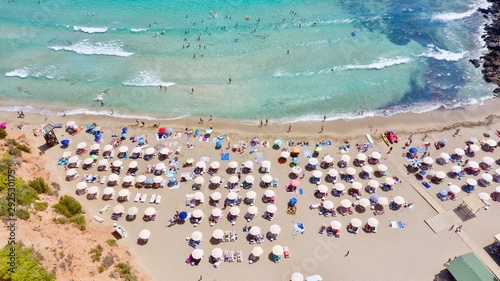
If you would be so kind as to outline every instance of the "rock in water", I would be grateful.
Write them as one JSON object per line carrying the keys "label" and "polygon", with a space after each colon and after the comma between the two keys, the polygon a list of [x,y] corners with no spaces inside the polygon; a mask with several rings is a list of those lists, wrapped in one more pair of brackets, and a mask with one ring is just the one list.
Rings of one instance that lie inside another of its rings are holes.
{"label": "rock in water", "polygon": [[473,64],[475,67],[475,68],[479,68],[481,65],[479,60],[477,59],[470,59],[469,62]]}

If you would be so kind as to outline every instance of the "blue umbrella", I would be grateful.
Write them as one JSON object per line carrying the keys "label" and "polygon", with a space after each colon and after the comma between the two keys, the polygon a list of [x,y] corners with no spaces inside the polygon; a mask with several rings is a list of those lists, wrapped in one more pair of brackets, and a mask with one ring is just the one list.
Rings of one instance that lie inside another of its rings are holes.
{"label": "blue umbrella", "polygon": [[447,196],[448,192],[445,190],[443,189],[439,191],[439,194],[442,196]]}
{"label": "blue umbrella", "polygon": [[170,128],[170,127],[166,129],[167,134],[172,134],[173,132],[173,128]]}
{"label": "blue umbrella", "polygon": [[187,218],[187,212],[183,211],[179,213],[178,218],[182,220],[183,220]]}
{"label": "blue umbrella", "polygon": [[378,194],[374,194],[372,195],[371,195],[369,199],[371,200],[369,201],[376,203],[378,200],[379,196]]}
{"label": "blue umbrella", "polygon": [[128,128],[127,127],[123,127],[122,129],[122,133],[126,133],[128,130]]}
{"label": "blue umbrella", "polygon": [[64,139],[66,140],[62,140],[61,143],[63,146],[68,146],[70,142],[70,140]]}
{"label": "blue umbrella", "polygon": [[298,163],[299,161],[300,160],[296,157],[292,158],[291,162],[292,160],[292,163]]}
{"label": "blue umbrella", "polygon": [[94,142],[100,142],[101,138],[101,134],[96,134],[94,140]]}
{"label": "blue umbrella", "polygon": [[278,139],[279,140],[275,140],[274,144],[278,146],[281,146],[282,142],[282,140]]}
{"label": "blue umbrella", "polygon": [[291,206],[295,206],[296,202],[297,204],[297,199],[296,198],[292,198],[290,199],[288,204]]}
{"label": "blue umbrella", "polygon": [[170,177],[169,179],[169,183],[175,183],[177,181],[175,177]]}
{"label": "blue umbrella", "polygon": [[221,147],[223,143],[220,139],[219,141],[216,142],[216,147]]}
{"label": "blue umbrella", "polygon": [[409,149],[409,152],[412,153],[417,153],[418,151],[418,149],[414,147],[413,147]]}
{"label": "blue umbrella", "polygon": [[413,160],[411,164],[413,167],[420,168],[422,165],[422,163],[416,160]]}

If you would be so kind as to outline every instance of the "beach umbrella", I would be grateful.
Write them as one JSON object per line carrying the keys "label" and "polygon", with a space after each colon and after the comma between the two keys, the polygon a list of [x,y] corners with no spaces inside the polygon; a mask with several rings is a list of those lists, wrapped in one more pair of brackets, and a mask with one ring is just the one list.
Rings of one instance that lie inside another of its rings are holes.
{"label": "beach umbrella", "polygon": [[68,159],[68,163],[73,164],[73,163],[77,163],[79,159],[78,156],[72,156]]}
{"label": "beach umbrella", "polygon": [[245,178],[245,182],[250,184],[254,183],[255,179],[252,175],[247,175]]}
{"label": "beach umbrella", "polygon": [[272,253],[277,256],[279,256],[283,255],[284,251],[284,248],[280,245],[275,245],[272,249]]}
{"label": "beach umbrella", "polygon": [[114,213],[119,214],[124,212],[124,206],[120,204],[115,206],[114,205],[113,212]]}
{"label": "beach umbrella", "polygon": [[469,185],[473,186],[477,185],[477,181],[474,179],[471,178],[467,179],[466,183]]}
{"label": "beach umbrella", "polygon": [[258,212],[258,207],[254,206],[250,206],[247,211],[248,213],[252,215],[256,215]]}
{"label": "beach umbrella", "polygon": [[[82,181],[83,182],[79,182],[76,186],[76,189],[79,190],[83,190],[87,188],[87,183]],[[89,192],[89,193],[93,194],[91,193],[96,193],[98,189],[96,185],[95,188],[92,189],[93,192]],[[90,191],[91,191],[90,187],[89,190]]]}
{"label": "beach umbrella", "polygon": [[200,185],[204,183],[204,178],[200,176],[199,176],[194,179],[194,183]]}
{"label": "beach umbrella", "polygon": [[73,176],[77,173],[75,169],[69,169],[68,171],[67,169],[66,175],[69,176]]}
{"label": "beach umbrella", "polygon": [[94,160],[91,158],[88,158],[84,159],[83,163],[86,165],[88,165],[92,164]]}
{"label": "beach umbrella", "polygon": [[491,157],[485,156],[487,157],[483,157],[483,162],[487,164],[487,165],[491,165],[493,164],[495,160]]}
{"label": "beach umbrella", "polygon": [[236,161],[232,161],[228,163],[228,167],[233,169],[238,167],[238,163]]}
{"label": "beach umbrella", "polygon": [[202,210],[200,209],[196,209],[192,212],[192,216],[195,218],[199,218],[203,217],[204,214]]}
{"label": "beach umbrella", "polygon": [[390,202],[389,201],[387,197],[379,197],[377,201],[378,204],[382,205],[386,205]]}
{"label": "beach umbrella", "polygon": [[204,254],[203,250],[199,249],[194,249],[191,254],[192,258],[198,260],[202,258]]}
{"label": "beach umbrella", "polygon": [[267,206],[266,209],[268,213],[275,213],[277,210],[277,206],[273,204],[271,204]]}
{"label": "beach umbrella", "polygon": [[151,235],[151,231],[146,229],[143,229],[139,234],[139,238],[144,240],[149,239],[150,235]]}
{"label": "beach umbrella", "polygon": [[291,148],[291,153],[300,153],[300,148],[298,147],[295,147]]}
{"label": "beach umbrella", "polygon": [[354,168],[350,167],[346,169],[346,173],[351,176],[355,175],[356,174],[356,170]]}
{"label": "beach umbrella", "polygon": [[186,219],[188,214],[186,213],[188,212],[183,211],[181,212],[180,212],[178,217],[180,217],[178,218],[182,220]]}
{"label": "beach umbrella", "polygon": [[330,177],[334,177],[338,176],[338,171],[335,169],[331,169],[328,171],[328,175],[332,176]]}
{"label": "beach umbrella", "polygon": [[481,200],[485,201],[490,199],[490,195],[488,193],[482,192],[478,194],[478,196]]}
{"label": "beach umbrella", "polygon": [[74,127],[76,124],[76,122],[74,121],[69,121],[66,123],[66,127]]}
{"label": "beach umbrella", "polygon": [[265,194],[266,197],[271,197],[275,196],[275,194],[274,190],[266,190],[264,194]]}
{"label": "beach umbrella", "polygon": [[238,196],[238,194],[236,192],[232,191],[228,193],[227,198],[230,200],[235,200]]}
{"label": "beach umbrella", "polygon": [[157,163],[155,166],[155,170],[163,170],[165,167],[166,166],[165,163],[161,162]]}
{"label": "beach umbrella", "polygon": [[261,254],[262,256],[263,250],[260,246],[257,246],[253,248],[251,252],[252,255],[256,257],[260,256]]}
{"label": "beach umbrella", "polygon": [[350,224],[354,227],[360,227],[362,224],[361,220],[357,219],[358,218],[353,218],[352,220],[351,218]]}
{"label": "beach umbrella", "polygon": [[193,196],[194,199],[198,201],[200,201],[204,199],[204,194],[201,192],[195,192]]}
{"label": "beach umbrella", "polygon": [[146,176],[144,175],[139,175],[136,180],[138,183],[142,183],[146,181]]}
{"label": "beach umbrella", "polygon": [[213,238],[218,239],[222,239],[224,236],[224,231],[221,229],[217,229],[213,231],[212,236]]}
{"label": "beach umbrella", "polygon": [[267,160],[263,160],[265,161],[262,161],[261,166],[264,168],[270,168],[271,166],[271,162]]}
{"label": "beach umbrella", "polygon": [[212,200],[216,201],[221,199],[222,197],[221,193],[219,192],[215,192],[211,194],[210,197]]}
{"label": "beach umbrella", "polygon": [[341,160],[345,162],[349,162],[351,159],[351,157],[349,155],[345,154],[344,153],[341,157]]}
{"label": "beach umbrella", "polygon": [[455,154],[460,155],[458,156],[462,156],[466,153],[465,152],[464,150],[460,148],[456,148],[455,150]]}
{"label": "beach umbrella", "polygon": [[251,168],[249,169],[253,168],[254,163],[252,161],[248,160],[249,161],[245,161],[243,164],[244,167],[249,168]]}
{"label": "beach umbrella", "polygon": [[211,255],[212,257],[217,259],[218,258],[222,257],[223,253],[223,250],[220,248],[214,248],[211,253]]}
{"label": "beach umbrella", "polygon": [[443,171],[437,171],[435,174],[436,177],[440,179],[444,179],[446,175],[445,174]]}
{"label": "beach umbrella", "polygon": [[165,147],[160,150],[160,154],[164,155],[168,155],[170,151],[168,148]]}
{"label": "beach umbrella", "polygon": [[386,165],[381,164],[379,165],[378,165],[377,169],[382,172],[386,172],[388,169]]}
{"label": "beach umbrella", "polygon": [[270,231],[271,233],[276,235],[280,234],[281,230],[281,227],[279,225],[275,224],[274,224],[270,226]]}
{"label": "beach umbrella", "polygon": [[434,163],[434,160],[430,157],[424,157],[422,161],[426,164],[429,165]]}
{"label": "beach umbrella", "polygon": [[423,165],[422,164],[420,161],[416,160],[412,160],[411,165],[412,167],[419,168]]}
{"label": "beach umbrella", "polygon": [[304,281],[304,278],[302,274],[297,272],[293,273],[290,279],[292,281]]}
{"label": "beach umbrella", "polygon": [[482,175],[482,179],[488,182],[491,182],[493,178],[493,176],[491,174],[485,173],[483,174]]}
{"label": "beach umbrella", "polygon": [[362,188],[362,184],[359,182],[353,182],[352,184],[352,188],[357,189],[355,190],[360,190]]}
{"label": "beach umbrella", "polygon": [[476,152],[480,150],[480,147],[478,145],[474,144],[473,144],[469,146],[469,149],[474,152]]}
{"label": "beach umbrella", "polygon": [[232,147],[234,149],[236,149],[240,146],[237,144],[233,144]]}
{"label": "beach umbrella", "polygon": [[110,195],[115,192],[114,188],[110,187],[106,187],[105,189],[104,187],[103,194],[106,195]]}
{"label": "beach umbrella", "polygon": [[249,231],[251,235],[256,236],[260,234],[261,232],[260,228],[257,226],[253,226],[249,229],[251,230]]}
{"label": "beach umbrella", "polygon": [[385,183],[388,185],[393,185],[395,184],[395,180],[394,179],[390,177],[386,177],[385,179]]}
{"label": "beach umbrella", "polygon": [[107,145],[105,145],[103,149],[105,151],[111,151],[113,148],[113,146],[109,144]]}
{"label": "beach umbrella", "polygon": [[96,143],[95,143],[91,145],[90,149],[93,151],[99,150],[100,146],[100,144]]}
{"label": "beach umbrella", "polygon": [[298,166],[295,166],[291,168],[292,172],[293,173],[297,175],[301,173],[302,169]]}
{"label": "beach umbrella", "polygon": [[194,160],[193,158],[190,158],[186,159],[186,161],[187,164],[191,164],[195,161]]}
{"label": "beach umbrella", "polygon": [[336,230],[340,229],[342,225],[340,221],[336,220],[332,220],[334,221],[331,221],[330,226],[332,229],[336,229]]}
{"label": "beach umbrella", "polygon": [[[90,194],[94,194],[98,192],[99,190],[97,186],[92,186],[88,188],[87,192]],[[77,187],[78,189],[78,184]]]}
{"label": "beach umbrella", "polygon": [[403,197],[401,196],[395,196],[393,200],[394,202],[395,203],[399,205],[405,204],[404,203],[405,201]]}
{"label": "beach umbrella", "polygon": [[290,155],[291,154],[287,151],[282,151],[280,155],[280,156],[284,158],[288,158]]}
{"label": "beach umbrella", "polygon": [[444,159],[445,160],[449,160],[451,158],[449,154],[448,153],[444,153],[444,152],[440,154],[440,157]]}
{"label": "beach umbrella", "polygon": [[240,212],[240,208],[235,206],[233,207],[231,207],[229,211],[230,214],[234,216],[238,216]]}
{"label": "beach umbrella", "polygon": [[274,145],[279,146],[283,145],[282,144],[282,140],[278,139],[274,141]]}
{"label": "beach umbrella", "polygon": [[497,186],[495,190],[496,192],[500,193],[500,186]]}
{"label": "beach umbrella", "polygon": [[377,160],[381,158],[383,156],[378,152],[373,152],[371,155],[372,158],[377,159]]}
{"label": "beach umbrella", "polygon": [[88,157],[95,161],[96,160],[100,157],[99,156],[95,154],[92,154]]}
{"label": "beach umbrella", "polygon": [[475,169],[479,168],[479,164],[475,161],[470,161],[468,164],[468,166],[474,169]]}
{"label": "beach umbrella", "polygon": [[83,142],[77,144],[77,149],[84,149],[87,145],[87,143]]}
{"label": "beach umbrella", "polygon": [[326,185],[322,184],[317,187],[318,192],[323,193],[327,193],[328,191],[328,187]]}
{"label": "beach umbrella", "polygon": [[220,163],[217,161],[215,161],[211,163],[210,166],[212,169],[218,169],[220,167]]}
{"label": "beach umbrella", "polygon": [[380,196],[377,194],[372,194],[369,199],[372,203],[377,203],[378,199]]}
{"label": "beach umbrella", "polygon": [[459,186],[455,185],[450,185],[449,188],[451,192],[455,193],[455,194],[460,192],[461,190]]}
{"label": "beach umbrella", "polygon": [[262,181],[265,183],[271,183],[273,181],[273,177],[270,175],[267,174],[262,177]]}
{"label": "beach umbrella", "polygon": [[462,168],[461,166],[455,165],[451,167],[451,171],[454,173],[458,173],[461,172]]}
{"label": "beach umbrella", "polygon": [[366,208],[367,207],[371,205],[371,203],[369,199],[367,198],[361,198],[359,201],[359,203],[361,206]]}
{"label": "beach umbrella", "polygon": [[196,163],[196,167],[199,168],[204,168],[206,167],[206,163],[202,161],[200,161]]}
{"label": "beach umbrella", "polygon": [[111,164],[115,167],[119,167],[122,166],[123,162],[120,160],[116,160]]}
{"label": "beach umbrella", "polygon": [[365,161],[367,157],[366,156],[364,153],[361,153],[357,154],[357,155],[356,159],[360,161]]}
{"label": "beach umbrella", "polygon": [[195,241],[201,241],[203,237],[203,236],[202,232],[198,231],[194,231],[191,235],[191,239]]}
{"label": "beach umbrella", "polygon": [[352,202],[348,199],[342,199],[340,203],[342,207],[347,208],[351,207],[352,206]]}
{"label": "beach umbrella", "polygon": [[308,160],[308,164],[310,165],[314,165],[313,166],[318,164],[318,159],[316,158],[311,158]]}
{"label": "beach umbrella", "polygon": [[497,142],[491,139],[489,139],[485,142],[490,146],[495,147],[497,144]]}
{"label": "beach umbrella", "polygon": [[101,159],[100,161],[99,159],[98,165],[101,166],[106,166],[108,164],[108,160],[106,159]]}
{"label": "beach umbrella", "polygon": [[323,161],[325,161],[327,163],[331,163],[335,160],[334,159],[333,157],[329,155],[325,155],[323,159]]}
{"label": "beach umbrella", "polygon": [[378,188],[380,184],[379,183],[377,180],[371,180],[368,182],[368,186],[375,188]]}
{"label": "beach umbrella", "polygon": [[341,183],[337,183],[334,185],[334,189],[338,191],[342,191],[345,190],[345,185]]}
{"label": "beach umbrella", "polygon": [[[128,166],[128,167],[133,169],[136,168],[137,168],[138,164],[138,162],[134,160],[135,161],[131,161]],[[164,163],[160,163],[158,164],[162,164]]]}
{"label": "beach umbrella", "polygon": [[379,223],[379,222],[376,218],[370,217],[372,218],[368,218],[367,223],[369,226],[373,227],[377,227]]}
{"label": "beach umbrella", "polygon": [[372,173],[373,172],[373,168],[370,166],[363,166],[363,168],[362,168],[364,172],[368,173]]}
{"label": "beach umbrella", "polygon": [[145,209],[144,214],[147,216],[151,216],[155,214],[156,212],[156,211],[153,207],[149,207]]}
{"label": "beach umbrella", "polygon": [[228,182],[232,184],[234,184],[238,183],[238,179],[239,180],[237,176],[231,176],[230,178],[229,176]]}
{"label": "beach umbrella", "polygon": [[218,176],[213,176],[210,180],[211,183],[216,184],[220,183],[221,182],[221,178]]}
{"label": "beach umbrella", "polygon": [[164,179],[160,176],[156,176],[153,178],[153,182],[156,184],[160,184],[163,180]]}
{"label": "beach umbrella", "polygon": [[323,202],[323,207],[326,209],[333,209],[334,207],[334,203],[332,201],[328,200],[327,200]]}
{"label": "beach umbrella", "polygon": [[112,181],[117,181],[119,178],[120,177],[116,174],[111,174],[108,178],[109,181],[114,182]]}
{"label": "beach umbrella", "polygon": [[412,153],[417,153],[418,151],[418,149],[414,147],[413,147],[409,149],[409,152]]}
{"label": "beach umbrella", "polygon": [[134,206],[130,207],[127,211],[127,215],[133,216],[137,214],[138,212],[138,208]]}
{"label": "beach umbrella", "polygon": [[248,191],[246,195],[246,198],[251,199],[255,199],[257,194],[256,193],[255,191]]}
{"label": "beach umbrella", "polygon": [[291,160],[291,162],[296,164],[299,163],[299,158],[297,157],[293,157]]}
{"label": "beach umbrella", "polygon": [[124,197],[128,196],[130,192],[129,191],[128,189],[121,189],[118,194],[119,197]]}
{"label": "beach umbrella", "polygon": [[123,153],[127,152],[129,148],[126,146],[120,146],[118,150],[119,150],[119,152]]}
{"label": "beach umbrella", "polygon": [[313,172],[313,177],[316,178],[321,178],[323,174],[321,171],[316,170],[314,171]]}
{"label": "beach umbrella", "polygon": [[498,175],[500,175],[500,168],[499,168],[495,170],[495,174]]}

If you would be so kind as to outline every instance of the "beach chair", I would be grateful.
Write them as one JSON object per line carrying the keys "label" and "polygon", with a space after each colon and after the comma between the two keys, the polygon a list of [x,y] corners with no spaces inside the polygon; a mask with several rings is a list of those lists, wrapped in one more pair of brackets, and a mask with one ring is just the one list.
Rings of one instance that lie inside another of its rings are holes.
{"label": "beach chair", "polygon": [[159,204],[161,201],[161,195],[157,195],[156,197],[155,204]]}
{"label": "beach chair", "polygon": [[200,245],[200,241],[195,241],[191,239],[190,239],[188,243],[188,245],[194,248],[196,248]]}
{"label": "beach chair", "polygon": [[140,201],[141,203],[145,203],[148,196],[146,193],[143,193],[141,196]]}
{"label": "beach chair", "polygon": [[78,160],[74,166],[74,168],[79,168],[82,162],[82,160]]}
{"label": "beach chair", "polygon": [[104,184],[106,182],[107,178],[107,176],[103,176],[100,181],[100,184]]}
{"label": "beach chair", "polygon": [[230,242],[231,232],[229,231],[225,231],[223,239],[223,242]]}
{"label": "beach chair", "polygon": [[96,215],[93,217],[94,220],[100,223],[101,223],[105,220],[100,217]]}
{"label": "beach chair", "polygon": [[102,214],[106,212],[110,207],[111,206],[107,205],[103,207],[99,212]]}
{"label": "beach chair", "polygon": [[141,197],[141,193],[137,193],[135,197],[134,202],[139,202],[139,201]]}
{"label": "beach chair", "polygon": [[340,238],[340,235],[341,231],[339,228],[337,231],[336,229],[335,236],[336,238]]}
{"label": "beach chair", "polygon": [[278,256],[273,254],[273,259],[275,263],[279,263],[280,261],[280,257]]}
{"label": "beach chair", "polygon": [[237,256],[237,262],[242,262],[243,260],[243,254],[241,250],[239,250],[236,252]]}
{"label": "beach chair", "polygon": [[230,241],[233,242],[237,240],[238,239],[238,235],[237,237],[236,230],[235,232],[234,230],[230,232]]}
{"label": "beach chair", "polygon": [[289,258],[290,256],[289,250],[287,246],[283,246],[284,252],[284,256],[285,258]]}
{"label": "beach chair", "polygon": [[150,203],[152,203],[150,204],[155,203],[156,199],[156,194],[152,194],[152,196],[150,198]]}

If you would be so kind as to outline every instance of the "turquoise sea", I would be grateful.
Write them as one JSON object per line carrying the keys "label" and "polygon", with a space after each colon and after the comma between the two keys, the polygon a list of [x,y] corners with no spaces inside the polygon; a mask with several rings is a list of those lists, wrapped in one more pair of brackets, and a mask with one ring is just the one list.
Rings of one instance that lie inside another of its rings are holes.
{"label": "turquoise sea", "polygon": [[[116,116],[126,115],[171,118],[186,116],[207,116],[252,121],[269,118],[275,121],[289,122],[322,118],[325,114],[332,118],[358,118],[357,112],[365,105],[366,111],[363,116],[391,114],[402,111],[420,112],[443,107],[454,107],[477,103],[491,96],[493,86],[485,83],[480,72],[467,61],[471,58],[477,58],[486,51],[480,38],[485,20],[476,8],[488,6],[487,1],[443,0],[379,0],[375,1],[279,0],[275,1],[257,0],[166,1],[152,0],[71,0],[1,0],[0,5],[0,87],[1,110],[33,112],[40,111],[46,114],[77,113],[108,114],[113,107]],[[95,100],[100,93],[104,103]],[[160,85],[168,86],[168,90],[159,90]]]}

